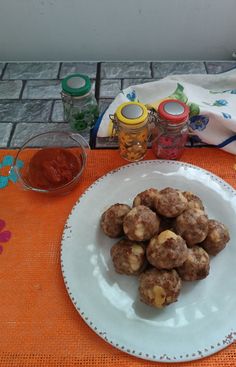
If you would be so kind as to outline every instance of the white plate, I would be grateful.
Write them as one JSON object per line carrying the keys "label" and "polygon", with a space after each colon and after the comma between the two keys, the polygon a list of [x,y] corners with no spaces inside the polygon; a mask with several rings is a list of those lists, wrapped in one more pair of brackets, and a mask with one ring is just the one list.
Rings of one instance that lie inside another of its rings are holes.
{"label": "white plate", "polygon": [[[236,247],[234,241],[236,237],[236,191],[223,180],[209,172],[192,165],[179,162],[155,160],[126,165],[105,175],[90,186],[73,208],[65,226],[62,240],[61,263],[65,284],[71,299],[76,308],[89,327],[110,344],[119,349],[137,357],[153,361],[174,362],[195,360],[212,354],[224,348],[235,340],[236,334]],[[102,212],[111,205],[118,202],[130,204],[137,193],[151,187],[163,188],[168,186],[191,191],[202,199],[209,217],[220,220],[228,226],[232,239],[223,251],[211,260],[210,274],[206,279],[195,282],[185,282],[178,301],[162,310],[155,309],[140,302],[137,291],[138,285],[137,278],[119,275],[114,272],[109,253],[112,244],[117,241],[104,236],[100,229],[99,222]]]}

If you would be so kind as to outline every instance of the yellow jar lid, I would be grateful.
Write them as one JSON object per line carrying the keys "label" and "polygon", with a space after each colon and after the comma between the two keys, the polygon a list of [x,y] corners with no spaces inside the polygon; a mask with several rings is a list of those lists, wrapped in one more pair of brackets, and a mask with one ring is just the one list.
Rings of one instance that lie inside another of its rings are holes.
{"label": "yellow jar lid", "polygon": [[118,120],[122,123],[129,125],[137,125],[144,122],[147,119],[148,115],[148,111],[145,105],[141,103],[137,102],[125,102],[118,107],[115,113],[116,116]]}

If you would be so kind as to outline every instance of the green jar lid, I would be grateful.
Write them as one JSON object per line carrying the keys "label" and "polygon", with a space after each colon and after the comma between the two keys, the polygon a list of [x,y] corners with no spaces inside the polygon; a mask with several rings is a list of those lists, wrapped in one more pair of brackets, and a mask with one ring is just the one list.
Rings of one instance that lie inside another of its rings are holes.
{"label": "green jar lid", "polygon": [[82,74],[76,73],[78,74],[73,74],[68,76],[62,80],[62,91],[73,96],[81,96],[85,95],[90,92],[91,88],[91,82],[88,76]]}

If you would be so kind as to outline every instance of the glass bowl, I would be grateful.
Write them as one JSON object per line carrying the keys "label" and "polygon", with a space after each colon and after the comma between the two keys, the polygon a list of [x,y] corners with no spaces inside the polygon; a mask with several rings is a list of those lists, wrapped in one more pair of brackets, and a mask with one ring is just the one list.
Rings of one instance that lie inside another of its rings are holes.
{"label": "glass bowl", "polygon": [[[89,145],[83,137],[77,133],[55,131],[51,131],[36,135],[25,142],[18,152],[13,163],[13,169],[17,176],[19,184],[26,190],[29,190],[45,194],[57,195],[58,194],[63,195],[69,193],[77,185],[82,174],[86,166],[87,159],[90,148]],[[39,151],[41,162],[44,155],[43,167],[41,163],[40,170],[39,171],[38,161],[39,163]],[[62,179],[63,172],[70,172],[66,179]],[[17,167],[17,161],[23,161],[23,167]],[[58,154],[64,159],[63,163],[58,162]],[[74,169],[73,173],[69,171],[74,163]],[[48,158],[52,153],[55,158],[51,158],[53,161]],[[44,180],[44,184],[39,184],[40,180]],[[58,181],[53,180],[52,172],[54,176]],[[67,159],[72,158],[72,163]],[[45,182],[49,182],[48,188]],[[63,164],[62,168],[59,164]],[[51,181],[47,181],[49,178]]]}

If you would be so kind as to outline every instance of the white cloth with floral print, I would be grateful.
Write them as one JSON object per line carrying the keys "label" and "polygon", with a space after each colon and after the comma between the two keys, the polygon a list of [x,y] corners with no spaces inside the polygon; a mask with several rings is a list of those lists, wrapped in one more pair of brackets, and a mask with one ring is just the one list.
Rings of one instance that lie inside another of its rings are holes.
{"label": "white cloth with floral print", "polygon": [[121,91],[107,109],[101,119],[97,136],[100,137],[106,137],[110,136],[112,129],[112,125],[109,115],[114,113],[120,104],[129,101],[138,101],[150,105],[156,109],[161,101],[168,98],[173,98],[178,99],[186,103],[190,108],[190,114],[189,127],[192,137],[192,143],[198,145],[207,144],[214,145],[227,151],[236,154],[236,68],[228,72],[215,75],[204,74],[178,75],[172,75],[160,80],[143,84],[131,86]]}

